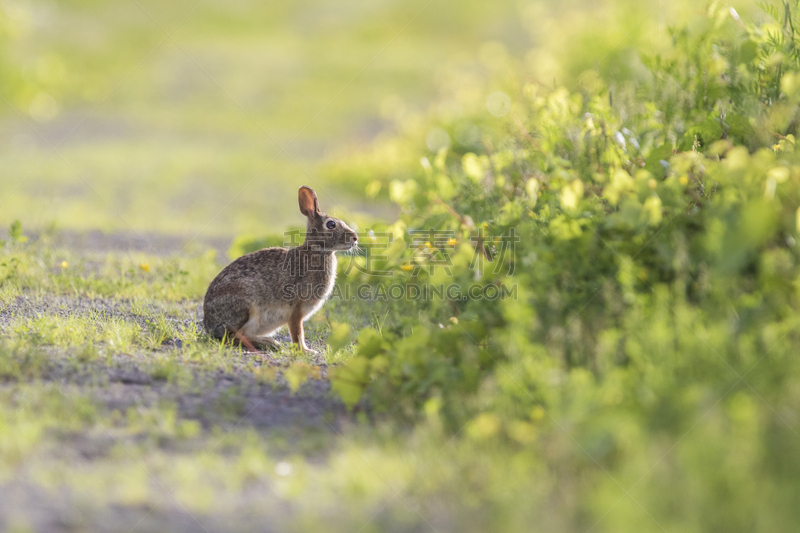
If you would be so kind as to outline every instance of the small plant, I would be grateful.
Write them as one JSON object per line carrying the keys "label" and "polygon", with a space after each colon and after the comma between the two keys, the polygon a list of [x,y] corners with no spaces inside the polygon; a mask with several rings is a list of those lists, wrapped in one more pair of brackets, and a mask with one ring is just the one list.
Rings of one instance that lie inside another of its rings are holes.
{"label": "small plant", "polygon": [[27,242],[28,238],[23,234],[22,224],[20,220],[16,220],[10,224],[8,235],[11,243],[22,243]]}
{"label": "small plant", "polygon": [[168,340],[178,338],[178,332],[172,323],[169,321],[164,313],[160,313],[155,317],[146,319],[146,328],[143,332],[143,344],[152,349],[156,349],[160,347]]}

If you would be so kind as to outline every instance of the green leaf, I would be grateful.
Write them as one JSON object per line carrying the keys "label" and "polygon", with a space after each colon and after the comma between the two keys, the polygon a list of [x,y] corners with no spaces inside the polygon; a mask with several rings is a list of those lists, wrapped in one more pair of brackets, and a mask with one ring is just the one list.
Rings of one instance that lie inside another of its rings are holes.
{"label": "green leaf", "polygon": [[747,63],[751,62],[757,58],[758,52],[758,47],[757,43],[749,39],[740,46],[739,51],[739,59],[741,63]]}
{"label": "green leaf", "polygon": [[364,357],[371,358],[379,354],[383,351],[383,340],[379,332],[371,328],[365,328],[359,333],[358,340],[358,355]]}
{"label": "green leaf", "polygon": [[353,337],[352,329],[349,324],[339,323],[334,323],[332,326],[332,331],[328,341],[328,343],[332,352],[336,352],[348,344],[349,344]]}
{"label": "green leaf", "polygon": [[289,385],[291,391],[296,392],[299,388],[307,379],[310,373],[310,366],[304,363],[295,363],[288,368],[284,373],[284,377]]}
{"label": "green leaf", "polygon": [[368,373],[370,368],[370,364],[368,360],[362,357],[352,357],[345,364],[329,369],[329,375],[333,391],[339,395],[348,408],[352,408],[358,401],[362,395],[368,381]]}

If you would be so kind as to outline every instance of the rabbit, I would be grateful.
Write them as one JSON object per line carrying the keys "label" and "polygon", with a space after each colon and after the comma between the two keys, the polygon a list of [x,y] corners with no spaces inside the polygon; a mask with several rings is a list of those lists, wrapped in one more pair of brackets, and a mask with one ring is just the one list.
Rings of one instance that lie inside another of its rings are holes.
{"label": "rabbit", "polygon": [[337,271],[336,251],[350,251],[358,246],[358,236],[345,222],[321,212],[315,190],[303,185],[298,192],[300,212],[307,218],[307,230],[304,244],[288,250],[278,247],[267,248],[242,256],[223,269],[211,283],[204,298],[204,325],[207,332],[217,339],[229,338],[237,341],[248,350],[256,352],[256,346],[280,348],[280,343],[271,337],[281,327],[288,324],[292,342],[305,352],[318,355],[305,344],[303,323],[321,307],[333,290]]}

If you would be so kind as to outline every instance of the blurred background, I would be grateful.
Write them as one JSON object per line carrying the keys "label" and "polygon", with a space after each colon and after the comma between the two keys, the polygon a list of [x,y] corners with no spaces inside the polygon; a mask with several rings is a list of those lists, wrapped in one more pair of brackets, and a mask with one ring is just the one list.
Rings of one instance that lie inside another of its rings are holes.
{"label": "blurred background", "polygon": [[474,60],[487,43],[500,43],[514,54],[527,49],[532,39],[519,15],[524,6],[509,0],[496,2],[295,0],[283,2],[202,0],[156,2],[151,0],[97,1],[1,0],[0,13],[0,226],[21,218],[26,228],[152,232],[186,235],[230,236],[244,232],[278,231],[297,222],[295,195],[299,184],[314,185],[327,207],[341,215],[356,210],[389,217],[390,213],[326,183],[318,174],[319,162],[342,148],[362,145],[393,128],[400,115],[424,109],[442,84],[442,66]]}
{"label": "blurred background", "polygon": [[17,219],[33,231],[101,229],[108,232],[153,232],[184,236],[228,237],[245,233],[277,233],[298,222],[294,197],[299,184],[315,186],[325,207],[341,216],[394,217],[387,204],[364,200],[363,186],[347,187],[347,169],[338,169],[336,182],[328,182],[320,164],[409,125],[414,114],[428,111],[432,101],[458,114],[453,94],[483,87],[484,82],[523,75],[548,86],[568,86],[593,71],[606,76],[630,76],[638,60],[633,46],[657,49],[677,11],[684,20],[697,8],[687,3],[575,0],[564,2],[417,0],[362,1],[295,0],[283,2],[200,0],[157,2],[151,0],[95,1],[0,0],[0,226]]}

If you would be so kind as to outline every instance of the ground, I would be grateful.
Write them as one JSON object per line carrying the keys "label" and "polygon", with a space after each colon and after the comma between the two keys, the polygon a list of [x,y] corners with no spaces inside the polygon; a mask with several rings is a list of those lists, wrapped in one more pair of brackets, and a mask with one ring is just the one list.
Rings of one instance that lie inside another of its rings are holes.
{"label": "ground", "polygon": [[[277,336],[287,347],[280,352],[250,353],[215,343],[201,334],[201,297],[164,301],[64,293],[23,285],[16,294],[1,300],[0,387],[0,460],[4,465],[0,479],[0,521],[3,530],[70,531],[198,531],[269,530],[268,517],[290,511],[269,495],[273,489],[252,468],[286,474],[293,456],[312,461],[322,458],[345,426],[356,423],[357,414],[348,410],[329,390],[326,355],[313,357],[292,353],[287,333]],[[155,248],[160,255],[172,255],[184,249],[183,239],[161,237],[140,246],[132,235],[92,233],[85,234],[57,233],[44,246],[34,234],[24,250],[70,250],[70,269],[82,269],[81,275],[97,276],[113,254]],[[62,337],[62,324],[94,323],[93,332],[101,331],[96,343],[86,338]],[[324,327],[311,323],[309,344],[324,352]],[[114,328],[123,333],[130,329],[141,333],[116,344],[106,334]],[[221,475],[237,487],[222,487],[217,469],[232,468],[237,472]],[[201,243],[220,252],[227,246],[221,240]],[[151,336],[155,323],[162,323],[162,335]],[[256,466],[241,465],[249,453]],[[173,476],[185,469],[186,482]],[[283,375],[294,367],[298,377]],[[193,483],[209,483],[208,490]],[[58,264],[45,269],[58,271]]]}

